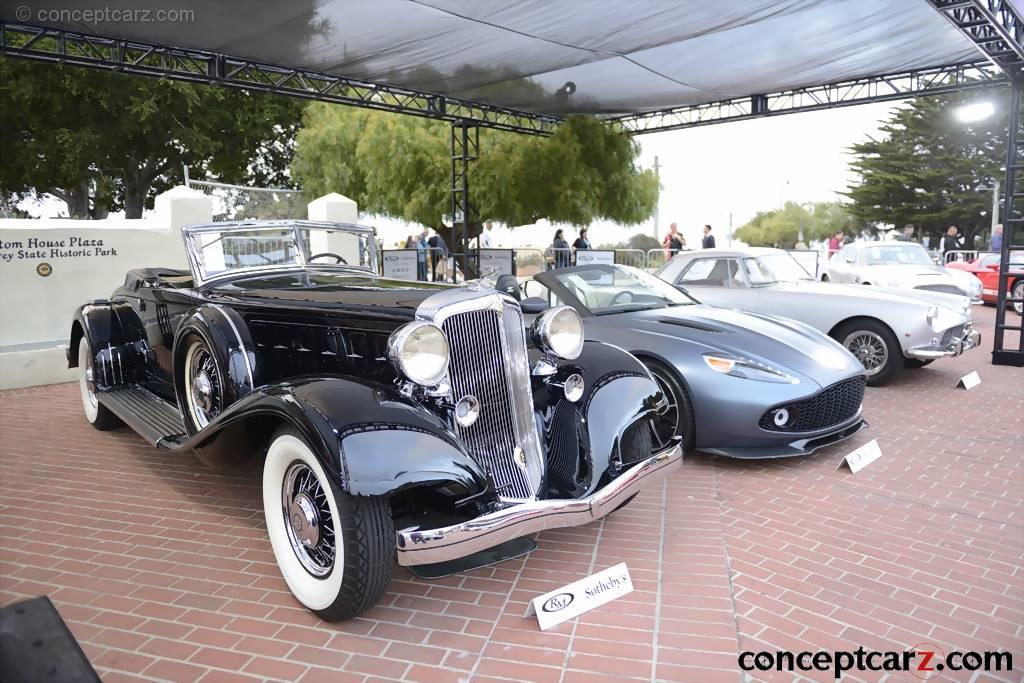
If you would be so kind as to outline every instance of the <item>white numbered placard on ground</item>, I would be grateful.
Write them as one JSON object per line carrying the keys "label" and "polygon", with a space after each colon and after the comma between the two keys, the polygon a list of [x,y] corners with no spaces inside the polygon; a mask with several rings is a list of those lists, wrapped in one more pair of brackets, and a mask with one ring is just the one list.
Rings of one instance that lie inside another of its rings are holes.
{"label": "white numbered placard on ground", "polygon": [[972,371],[972,372],[964,376],[958,381],[957,386],[961,386],[966,390],[970,390],[981,383],[980,374],[976,371]]}
{"label": "white numbered placard on ground", "polygon": [[846,463],[852,473],[856,473],[879,458],[882,454],[879,446],[877,440],[873,440],[856,449],[847,455],[840,463],[839,467]]}
{"label": "white numbered placard on ground", "polygon": [[633,591],[633,586],[626,563],[621,563],[602,571],[535,598],[531,602],[525,616],[536,614],[540,628],[544,631]]}

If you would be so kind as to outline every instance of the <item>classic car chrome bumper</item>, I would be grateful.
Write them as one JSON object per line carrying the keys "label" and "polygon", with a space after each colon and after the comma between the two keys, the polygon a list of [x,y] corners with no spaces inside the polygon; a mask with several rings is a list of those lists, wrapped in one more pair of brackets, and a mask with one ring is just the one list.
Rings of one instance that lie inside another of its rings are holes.
{"label": "classic car chrome bumper", "polygon": [[973,328],[971,324],[967,324],[960,336],[956,336],[946,344],[934,344],[914,347],[904,352],[906,357],[924,360],[930,360],[945,357],[955,357],[979,345],[981,341],[981,334]]}
{"label": "classic car chrome bumper", "polygon": [[437,563],[465,556],[492,547],[509,540],[549,529],[582,525],[606,516],[644,487],[667,476],[671,466],[682,460],[682,446],[678,443],[633,466],[603,488],[586,498],[533,501],[520,504],[450,526],[422,531],[415,528],[398,531],[396,540],[398,564],[405,566]]}

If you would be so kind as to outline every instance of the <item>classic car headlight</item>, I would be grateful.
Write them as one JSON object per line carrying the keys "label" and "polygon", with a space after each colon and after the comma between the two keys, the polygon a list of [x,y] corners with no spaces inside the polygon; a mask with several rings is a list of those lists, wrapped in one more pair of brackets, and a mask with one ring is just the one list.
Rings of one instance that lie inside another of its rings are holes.
{"label": "classic car headlight", "polygon": [[737,377],[761,381],[780,383],[798,384],[799,380],[779,370],[753,360],[730,354],[709,352],[702,355],[707,366],[717,372]]}
{"label": "classic car headlight", "polygon": [[449,347],[444,333],[435,325],[421,321],[415,321],[405,325],[394,332],[388,340],[388,356],[399,372],[411,381],[424,386],[436,386],[446,376],[449,360]]}
{"label": "classic car headlight", "polygon": [[561,305],[549,309],[536,318],[531,328],[531,334],[534,341],[541,350],[563,359],[570,360],[577,359],[582,350],[584,339],[584,332],[582,320],[577,312],[569,306]]}

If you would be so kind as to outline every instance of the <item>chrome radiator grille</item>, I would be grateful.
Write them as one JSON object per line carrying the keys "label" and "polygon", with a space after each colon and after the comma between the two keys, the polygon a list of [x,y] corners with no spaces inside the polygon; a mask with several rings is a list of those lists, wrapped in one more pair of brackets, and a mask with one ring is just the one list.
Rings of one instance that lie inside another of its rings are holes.
{"label": "chrome radiator grille", "polygon": [[450,346],[449,380],[455,401],[469,394],[476,396],[481,405],[480,417],[469,427],[456,426],[470,454],[491,474],[501,495],[508,498],[533,498],[539,487],[541,475],[540,449],[534,429],[532,403],[521,312],[513,305],[500,305],[456,313],[444,317],[442,325]]}

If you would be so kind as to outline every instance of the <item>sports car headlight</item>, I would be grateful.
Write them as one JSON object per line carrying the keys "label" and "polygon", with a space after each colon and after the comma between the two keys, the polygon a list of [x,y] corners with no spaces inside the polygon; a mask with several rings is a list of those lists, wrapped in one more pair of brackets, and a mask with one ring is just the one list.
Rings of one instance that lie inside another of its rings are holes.
{"label": "sports car headlight", "polygon": [[570,306],[560,305],[547,310],[536,318],[531,328],[531,334],[534,341],[541,350],[545,352],[566,360],[572,360],[578,358],[582,350],[584,339],[583,323],[578,313]]}
{"label": "sports car headlight", "polygon": [[779,383],[798,384],[799,380],[779,370],[753,360],[730,354],[710,352],[703,354],[703,358],[708,367],[717,372],[737,377],[761,381]]}
{"label": "sports car headlight", "polygon": [[440,383],[447,371],[449,360],[449,347],[444,333],[435,325],[421,321],[415,321],[405,325],[394,332],[388,340],[388,356],[399,372],[411,381],[424,386],[432,387]]}

